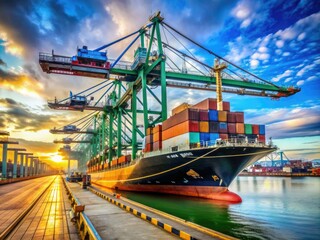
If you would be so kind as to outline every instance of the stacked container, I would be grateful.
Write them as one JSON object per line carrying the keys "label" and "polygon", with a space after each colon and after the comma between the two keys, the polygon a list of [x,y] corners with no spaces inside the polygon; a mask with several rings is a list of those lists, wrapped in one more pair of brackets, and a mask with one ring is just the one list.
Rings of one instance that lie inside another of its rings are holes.
{"label": "stacked container", "polygon": [[148,127],[146,132],[147,132],[145,140],[145,145],[144,152],[149,152],[153,151],[153,129],[152,127]]}
{"label": "stacked container", "polygon": [[147,131],[145,152],[154,151],[164,149],[179,150],[180,145],[181,146],[189,145],[191,147],[197,147],[202,145],[209,146],[215,144],[216,140],[219,139],[228,140],[235,143],[239,139],[247,138],[249,142],[256,141],[257,138],[259,142],[265,142],[265,126],[263,125],[250,124],[244,123],[244,112],[230,112],[230,102],[223,102],[223,111],[217,111],[217,100],[212,98],[208,98],[192,106],[186,103],[180,105],[172,110],[172,116],[159,125],[154,128],[148,128]]}
{"label": "stacked container", "polygon": [[153,151],[161,150],[162,148],[162,125],[158,125],[154,128],[153,129]]}

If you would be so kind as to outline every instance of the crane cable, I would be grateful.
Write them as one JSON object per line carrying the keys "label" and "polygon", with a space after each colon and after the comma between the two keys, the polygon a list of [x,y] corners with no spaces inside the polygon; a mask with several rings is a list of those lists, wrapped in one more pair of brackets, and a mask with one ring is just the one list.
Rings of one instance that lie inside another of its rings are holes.
{"label": "crane cable", "polygon": [[162,21],[161,24],[166,26],[174,31],[194,44],[206,51],[210,54],[213,55],[218,58],[221,59],[231,65],[254,77],[260,80],[277,88],[279,89],[281,88],[276,85],[263,79],[252,73],[240,67],[224,58],[215,53],[208,49],[203,46],[190,38],[183,34],[166,23],[167,22]]}

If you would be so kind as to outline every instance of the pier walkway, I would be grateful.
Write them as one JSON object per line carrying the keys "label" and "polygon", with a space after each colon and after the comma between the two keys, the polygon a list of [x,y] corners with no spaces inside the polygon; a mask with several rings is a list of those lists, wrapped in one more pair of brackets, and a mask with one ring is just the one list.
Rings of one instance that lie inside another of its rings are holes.
{"label": "pier walkway", "polygon": [[83,189],[80,184],[67,182],[68,187],[72,193],[79,201],[81,205],[85,205],[85,213],[102,239],[161,239],[204,239],[233,239],[233,238],[195,224],[187,223],[183,220],[173,216],[142,205],[121,197],[120,199],[105,191],[101,188],[93,187],[88,187],[89,190]]}
{"label": "pier walkway", "polygon": [[70,202],[67,197],[66,192],[63,185],[63,181],[60,176],[50,176],[4,185],[0,187],[0,239],[21,239],[25,240],[30,239],[80,239],[76,228],[70,220],[68,212],[70,208]]}

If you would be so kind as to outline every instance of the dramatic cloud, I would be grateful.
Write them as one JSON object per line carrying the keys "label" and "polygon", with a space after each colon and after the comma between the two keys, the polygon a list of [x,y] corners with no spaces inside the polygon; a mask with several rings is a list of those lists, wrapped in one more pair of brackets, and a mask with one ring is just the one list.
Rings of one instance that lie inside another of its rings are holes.
{"label": "dramatic cloud", "polygon": [[52,115],[48,114],[47,109],[33,109],[21,103],[19,103],[12,99],[7,98],[5,99],[0,99],[0,119],[1,127],[5,127],[8,129],[15,129],[15,131],[31,131],[29,132],[39,131],[45,129],[50,129],[56,126],[62,126],[68,123],[67,121],[71,118],[65,118],[62,114],[58,115]]}

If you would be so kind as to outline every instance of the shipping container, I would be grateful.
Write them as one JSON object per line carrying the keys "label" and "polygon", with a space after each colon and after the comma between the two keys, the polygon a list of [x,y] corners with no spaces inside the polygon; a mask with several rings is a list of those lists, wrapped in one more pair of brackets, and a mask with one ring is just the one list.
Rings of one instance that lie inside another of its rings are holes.
{"label": "shipping container", "polygon": [[209,136],[210,141],[214,141],[219,138],[219,133],[210,133]]}
{"label": "shipping container", "polygon": [[230,102],[223,102],[223,111],[231,112],[230,111]]}
{"label": "shipping container", "polygon": [[202,145],[206,145],[202,142],[205,142],[210,141],[210,134],[208,133],[201,133],[200,131],[200,142]]}
{"label": "shipping container", "polygon": [[244,134],[244,124],[242,123],[236,123],[236,133],[239,134]]}
{"label": "shipping container", "polygon": [[173,137],[189,132],[199,132],[199,122],[197,121],[186,121],[182,123],[181,123],[163,131],[162,132],[162,140],[166,140]]}
{"label": "shipping container", "polygon": [[174,115],[190,107],[191,106],[187,103],[183,103],[178,106],[172,109],[172,115]]}
{"label": "shipping container", "polygon": [[236,116],[236,123],[244,123],[244,113],[242,112],[235,112]]}
{"label": "shipping container", "polygon": [[259,125],[259,134],[260,134],[264,135],[265,133],[265,125]]}
{"label": "shipping container", "polygon": [[252,132],[253,134],[257,134],[258,136],[259,132],[259,125],[253,124],[252,125]]}
{"label": "shipping container", "polygon": [[219,133],[227,133],[228,129],[227,127],[227,123],[221,122],[219,124]]}
{"label": "shipping container", "polygon": [[218,121],[218,111],[216,110],[209,110],[209,120],[212,121]]}
{"label": "shipping container", "polygon": [[162,140],[162,132],[157,132],[153,134],[153,142],[163,141]]}
{"label": "shipping container", "polygon": [[227,126],[228,130],[228,133],[231,134],[235,134],[236,132],[236,124],[234,123],[228,123],[228,128]]}
{"label": "shipping container", "polygon": [[147,135],[146,138],[146,144],[152,143],[153,141],[153,135]]}
{"label": "shipping container", "polygon": [[219,131],[219,122],[209,122],[209,132],[212,133],[218,133]]}
{"label": "shipping container", "polygon": [[265,143],[266,141],[265,135],[259,135],[258,137],[258,141],[262,143]]}
{"label": "shipping container", "polygon": [[156,133],[163,131],[162,130],[162,125],[158,124],[160,125],[155,126],[153,129],[153,134]]}
{"label": "shipping container", "polygon": [[126,162],[130,162],[131,160],[131,155],[126,155],[125,158],[126,158]]}
{"label": "shipping container", "polygon": [[208,110],[199,110],[199,120],[202,121],[209,121],[209,115]]}
{"label": "shipping container", "polygon": [[126,162],[125,161],[125,156],[120,156],[118,159],[118,163]]}
{"label": "shipping container", "polygon": [[244,124],[244,130],[245,134],[252,134],[252,124]]}
{"label": "shipping container", "polygon": [[207,98],[209,99],[206,99],[192,106],[194,108],[205,110],[217,110],[217,103],[216,99],[211,98]]}
{"label": "shipping container", "polygon": [[154,146],[150,143],[146,144],[146,146],[144,152],[151,152],[152,150],[152,146]]}
{"label": "shipping container", "polygon": [[151,127],[147,128],[147,132],[146,135],[150,135],[153,134],[153,129],[154,128]]}
{"label": "shipping container", "polygon": [[178,146],[185,146],[194,143],[199,143],[200,141],[200,133],[196,132],[189,132],[191,133],[187,133],[173,137],[169,139],[165,140],[162,141],[162,148],[165,149],[166,149]]}
{"label": "shipping container", "polygon": [[154,142],[153,145],[153,151],[161,150],[162,148],[162,141],[157,141],[159,142]]}
{"label": "shipping container", "polygon": [[162,127],[162,131],[166,130],[174,126],[186,121],[190,120],[194,121],[198,121],[199,119],[199,111],[198,109],[194,109],[188,108],[190,109],[186,109],[179,113],[169,118],[163,122]]}
{"label": "shipping container", "polygon": [[227,112],[225,111],[218,111],[218,121],[221,122],[227,122]]}
{"label": "shipping container", "polygon": [[226,134],[220,133],[219,136],[221,139],[226,140],[228,139],[228,134]]}
{"label": "shipping container", "polygon": [[200,121],[199,124],[199,128],[200,132],[208,133],[209,131],[209,122],[207,121]]}
{"label": "shipping container", "polygon": [[236,123],[236,113],[232,112],[228,112],[227,115],[227,122],[230,123]]}

